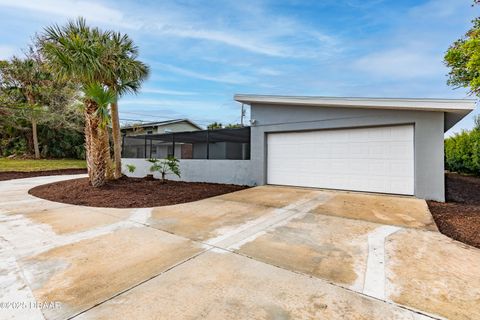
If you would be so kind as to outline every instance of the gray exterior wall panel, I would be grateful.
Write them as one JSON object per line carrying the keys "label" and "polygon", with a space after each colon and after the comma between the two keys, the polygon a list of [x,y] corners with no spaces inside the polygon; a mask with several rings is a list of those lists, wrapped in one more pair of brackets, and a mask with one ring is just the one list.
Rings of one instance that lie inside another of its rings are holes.
{"label": "gray exterior wall panel", "polygon": [[444,188],[444,113],[440,112],[389,110],[384,110],[304,106],[272,105],[251,105],[251,118],[257,121],[251,129],[251,151],[252,173],[256,184],[261,185],[267,182],[266,172],[267,154],[266,135],[271,132],[297,131],[376,126],[408,124],[414,124],[415,130],[415,197],[440,201],[445,201]]}
{"label": "gray exterior wall panel", "polygon": [[[173,175],[169,174],[166,178],[172,180],[177,180],[191,182],[203,182],[220,183],[255,186],[255,181],[252,175],[251,164],[251,160],[213,160],[191,159],[180,159],[179,163],[181,174],[181,179]],[[130,177],[144,177],[148,174],[153,174],[149,171],[152,164],[145,159],[129,158],[122,158],[122,173]],[[129,173],[127,165],[135,165],[136,169],[133,173]],[[160,174],[156,171],[153,176],[160,179]]]}

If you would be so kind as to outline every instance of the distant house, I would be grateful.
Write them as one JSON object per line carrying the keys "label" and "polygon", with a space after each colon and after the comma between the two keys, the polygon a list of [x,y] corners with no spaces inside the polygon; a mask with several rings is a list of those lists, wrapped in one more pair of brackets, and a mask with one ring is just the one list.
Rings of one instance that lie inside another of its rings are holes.
{"label": "distant house", "polygon": [[176,119],[165,121],[144,123],[124,126],[121,130],[123,136],[124,152],[124,157],[138,158],[141,157],[164,158],[175,155],[177,158],[180,155],[184,155],[184,157],[191,157],[193,151],[191,145],[178,144],[174,146],[171,143],[159,141],[152,144],[145,145],[144,141],[137,139],[132,139],[128,137],[146,135],[165,134],[177,132],[186,132],[204,130],[200,126],[187,119]]}
{"label": "distant house", "polygon": [[203,130],[203,128],[191,121],[187,119],[174,119],[176,120],[171,120],[156,122],[152,122],[135,124],[122,127],[121,131],[124,135],[129,136],[135,135],[154,134],[161,134],[166,133],[177,132],[192,131]]}

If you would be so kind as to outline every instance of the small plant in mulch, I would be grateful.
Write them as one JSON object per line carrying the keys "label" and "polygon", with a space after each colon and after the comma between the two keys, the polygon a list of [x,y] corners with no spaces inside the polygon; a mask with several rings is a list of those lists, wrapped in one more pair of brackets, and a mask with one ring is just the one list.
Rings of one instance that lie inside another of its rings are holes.
{"label": "small plant in mulch", "polygon": [[152,163],[152,167],[151,165],[150,170],[152,172],[158,171],[161,175],[161,179],[162,183],[165,183],[166,179],[165,178],[167,174],[174,174],[180,178],[180,174],[179,161],[178,159],[172,156],[170,156],[165,159],[148,159],[148,161]]}
{"label": "small plant in mulch", "polygon": [[128,170],[130,173],[134,173],[136,169],[136,166],[132,164],[127,164],[126,166]]}

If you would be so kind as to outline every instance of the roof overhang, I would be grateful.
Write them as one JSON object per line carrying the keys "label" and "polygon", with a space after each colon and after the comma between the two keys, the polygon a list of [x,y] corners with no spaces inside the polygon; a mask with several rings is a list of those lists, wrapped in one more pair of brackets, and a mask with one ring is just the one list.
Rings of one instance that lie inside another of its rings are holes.
{"label": "roof overhang", "polygon": [[315,107],[359,108],[374,109],[405,110],[413,110],[422,111],[441,112],[445,112],[445,132],[449,129],[474,109],[477,102],[473,99],[437,99],[415,98],[372,98],[350,97],[332,97],[310,96],[287,96],[267,95],[235,94],[234,99],[239,102],[251,105],[253,104],[258,105],[264,104],[269,105],[310,106]]}

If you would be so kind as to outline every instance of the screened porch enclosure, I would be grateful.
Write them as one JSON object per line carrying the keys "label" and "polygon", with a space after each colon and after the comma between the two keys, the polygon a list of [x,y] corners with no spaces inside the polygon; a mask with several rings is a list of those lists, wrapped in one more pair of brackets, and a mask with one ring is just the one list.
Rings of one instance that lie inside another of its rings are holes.
{"label": "screened porch enclosure", "polygon": [[186,132],[175,132],[163,134],[153,134],[130,136],[123,136],[122,153],[122,158],[155,158],[159,159],[173,156],[179,159],[207,159],[240,160],[250,160],[250,127],[242,127],[244,128],[206,130]]}

